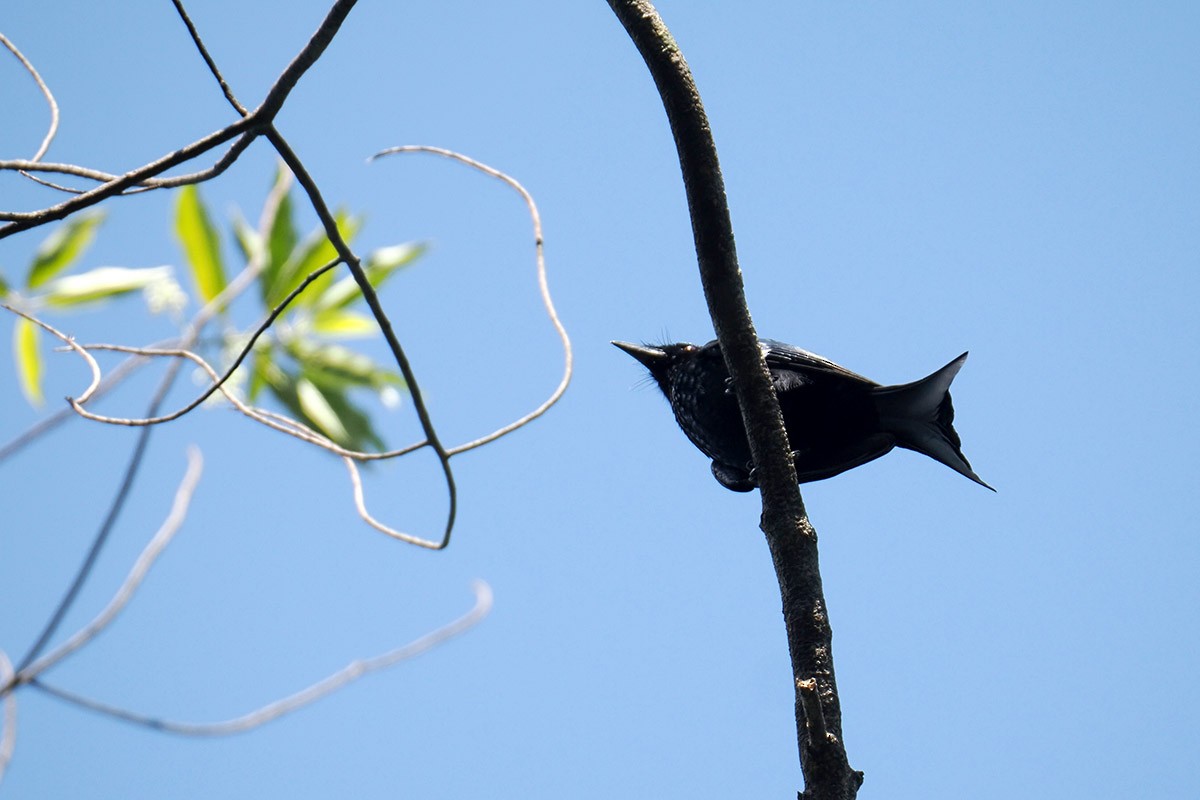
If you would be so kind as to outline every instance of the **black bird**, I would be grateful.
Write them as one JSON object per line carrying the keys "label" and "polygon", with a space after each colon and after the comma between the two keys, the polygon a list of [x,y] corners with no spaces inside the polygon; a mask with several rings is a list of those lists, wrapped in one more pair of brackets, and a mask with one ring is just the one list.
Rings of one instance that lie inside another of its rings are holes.
{"label": "black bird", "polygon": [[[771,340],[759,340],[781,408],[800,483],[828,478],[884,455],[897,446],[925,454],[979,484],[991,489],[971,468],[960,448],[960,439],[952,425],[954,413],[948,388],[966,359],[967,352],[927,377],[906,385],[882,386],[826,359],[790,345]],[[723,486],[742,493],[756,487],[748,441],[723,356],[716,340],[700,347],[689,343],[643,346],[617,341],[612,343],[644,365],[668,399],[678,423],[691,441],[712,460],[712,473]]]}

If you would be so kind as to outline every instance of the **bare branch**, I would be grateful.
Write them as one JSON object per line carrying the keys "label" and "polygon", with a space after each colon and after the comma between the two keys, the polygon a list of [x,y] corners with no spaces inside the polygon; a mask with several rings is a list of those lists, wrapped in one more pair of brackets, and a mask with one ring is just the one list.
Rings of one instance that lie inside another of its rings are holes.
{"label": "bare branch", "polygon": [[[793,673],[798,750],[806,787],[805,800],[853,800],[862,781],[862,773],[851,770],[841,740],[841,714],[832,659],[832,633],[822,589],[815,532],[804,509],[780,409],[745,299],[717,152],[697,87],[679,48],[650,0],[608,0],[645,62],[660,93],[676,144],[687,197],[702,284],[720,346],[730,373],[747,434],[762,499],[761,527],[767,539],[779,583]],[[803,680],[816,679],[825,728],[833,735],[818,742],[805,722]]]}
{"label": "bare branch", "polygon": [[[5,772],[11,760],[15,745],[16,729],[16,701],[15,694],[10,691],[3,695],[3,722],[0,728],[0,783],[2,783]],[[11,686],[14,676],[13,665],[5,652],[0,649],[0,687]]]}
{"label": "bare branch", "polygon": [[218,83],[227,100],[243,117],[248,115],[248,110],[238,101],[209,53],[192,21],[183,6],[181,0],[171,0],[178,14],[185,25],[191,38],[203,60]]}
{"label": "bare branch", "polygon": [[31,685],[55,697],[90,710],[152,729],[190,736],[221,736],[248,731],[311,704],[368,674],[382,670],[414,657],[472,628],[488,615],[494,600],[490,586],[481,580],[474,582],[475,604],[466,614],[446,625],[407,644],[372,658],[352,662],[342,669],[296,693],[241,716],[226,721],[211,723],[175,722],[139,714],[89,699],[36,680]]}
{"label": "bare branch", "polygon": [[[80,397],[80,402],[85,402],[93,396],[98,390],[102,379],[102,375],[99,365],[86,349],[75,342],[74,338],[59,331],[55,328],[24,311],[4,303],[0,303],[0,307],[28,320],[62,341],[85,360],[92,374],[92,381]],[[76,401],[68,400],[71,404]]]}
{"label": "bare branch", "polygon": [[[227,151],[210,167],[200,171],[166,178],[148,178],[137,181],[133,186],[111,193],[115,196],[126,196],[156,189],[173,188],[205,181],[224,172],[250,144],[258,134],[241,137],[234,141]],[[67,174],[105,183],[116,181],[121,177],[114,174],[72,164],[38,162],[17,159],[13,160],[0,160],[0,170],[16,170],[25,173],[45,172]],[[84,194],[84,190],[63,186],[28,175],[45,186],[78,195]],[[39,212],[0,212],[0,219],[15,219],[43,213]]]}
{"label": "bare branch", "polygon": [[15,683],[28,683],[49,668],[88,643],[111,624],[128,603],[157,559],[185,521],[189,505],[202,472],[203,461],[199,450],[193,446],[188,449],[188,466],[176,494],[171,510],[160,528],[139,556],[126,578],[108,605],[90,622],[60,646],[18,672]]}
{"label": "bare branch", "polygon": [[364,493],[361,477],[355,461],[345,456],[343,459],[350,476],[356,509],[361,519],[374,529],[388,536],[403,542],[428,549],[435,550],[442,549],[445,545],[445,541],[439,542],[426,539],[402,532],[380,522],[373,517],[366,508]]}
{"label": "bare branch", "polygon": [[[0,226],[0,240],[19,232],[61,219],[84,208],[94,205],[169,169],[192,159],[241,135],[244,139],[242,149],[260,133],[254,129],[257,123],[254,117],[245,118],[162,157],[92,189],[83,192],[61,203],[33,212],[0,212],[0,220],[10,220],[9,224]],[[223,163],[222,170],[231,162]],[[214,167],[213,174],[218,174]]]}
{"label": "bare branch", "polygon": [[[0,462],[20,451],[41,436],[55,429],[65,422],[78,416],[69,405],[38,421],[25,431],[6,443],[0,446]],[[98,399],[116,387],[140,367],[148,363],[148,359],[141,357],[130,357],[108,373],[92,395],[92,399]]]}
{"label": "bare branch", "polygon": [[323,53],[358,0],[337,0],[317,30],[272,86],[261,104],[250,116],[259,120],[264,124],[269,124],[278,113],[287,97],[303,75],[317,60]]}
{"label": "bare branch", "polygon": [[71,175],[101,182],[115,180],[117,176],[112,174],[76,165],[35,160],[17,159],[0,160],[0,170],[55,173]]}
{"label": "bare branch", "polygon": [[544,254],[544,240],[539,212],[533,198],[523,185],[510,176],[472,158],[443,148],[417,145],[406,145],[386,149],[372,156],[371,161],[390,154],[409,152],[425,152],[456,160],[503,182],[518,192],[528,207],[534,232],[537,272],[540,294],[550,320],[560,338],[564,353],[564,364],[563,375],[557,387],[541,405],[521,418],[483,437],[447,450],[447,454],[451,456],[482,446],[522,427],[542,415],[559,400],[569,385],[573,369],[573,351],[568,335],[557,314],[548,286]]}
{"label": "bare branch", "polygon": [[51,119],[48,130],[39,147],[30,160],[38,163],[48,150],[56,134],[59,123],[59,109],[56,101],[52,93],[36,69],[13,43],[4,34],[0,32],[0,44],[4,45],[21,63],[33,79],[46,100],[50,110]]}

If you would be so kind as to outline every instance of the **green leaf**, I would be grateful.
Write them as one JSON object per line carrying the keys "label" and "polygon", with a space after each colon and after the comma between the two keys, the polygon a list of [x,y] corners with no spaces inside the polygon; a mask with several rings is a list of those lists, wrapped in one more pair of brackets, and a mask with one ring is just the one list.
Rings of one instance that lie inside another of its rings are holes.
{"label": "green leaf", "polygon": [[45,286],[43,298],[48,305],[59,307],[76,306],[107,299],[139,290],[159,281],[171,280],[171,267],[138,268],[100,267],[80,274],[64,276]]}
{"label": "green leaf", "polygon": [[[400,268],[408,265],[425,252],[427,246],[423,243],[407,243],[374,250],[368,257],[364,266],[364,270],[372,286],[378,290],[386,279]],[[319,309],[342,308],[363,298],[360,290],[352,275],[338,281],[328,288],[318,299],[315,305]]]}
{"label": "green leaf", "polygon": [[256,361],[256,369],[267,387],[281,404],[297,417],[303,419],[304,415],[300,408],[296,394],[295,377],[283,369],[273,361],[269,360]]}
{"label": "green leaf", "polygon": [[269,387],[268,372],[274,367],[272,349],[263,347],[254,349],[252,367],[247,391],[249,402],[254,403],[263,389]]}
{"label": "green leaf", "polygon": [[[267,293],[267,305],[275,307],[311,273],[338,257],[336,250],[322,228],[311,234],[292,251],[288,259],[280,268]],[[322,276],[294,302],[300,306],[312,306],[334,280],[332,271]],[[362,218],[352,216],[343,211],[338,211],[335,217],[338,230],[344,240],[348,243],[352,242],[361,226]]]}
{"label": "green leaf", "polygon": [[312,379],[327,385],[340,388],[352,386],[379,390],[389,386],[404,386],[402,376],[379,367],[370,357],[340,346],[327,344],[315,345],[300,341],[291,341],[286,344],[289,353],[301,366],[302,370]]}
{"label": "green leaf", "polygon": [[1,273],[0,276],[0,297],[8,294],[10,290],[10,287],[8,283],[5,279]]}
{"label": "green leaf", "polygon": [[323,392],[313,382],[301,376],[295,383],[298,402],[306,418],[313,423],[315,427],[335,442],[345,445],[351,439],[339,416]]}
{"label": "green leaf", "polygon": [[332,438],[340,444],[351,449],[381,451],[386,449],[385,443],[373,428],[368,414],[350,400],[348,393],[343,387],[330,385],[320,373],[305,372],[305,374],[320,391],[323,398],[337,417],[346,434],[344,439]]}
{"label": "green leaf", "polygon": [[35,288],[43,284],[69,266],[80,257],[93,240],[97,229],[104,217],[102,211],[79,215],[68,220],[46,239],[37,250],[26,280],[26,287]]}
{"label": "green leaf", "polygon": [[239,212],[233,216],[232,224],[235,240],[238,246],[239,252],[243,259],[247,264],[259,258],[265,258],[265,244],[261,236],[244,218]]}
{"label": "green leaf", "polygon": [[195,185],[189,185],[180,189],[175,222],[176,234],[183,248],[185,259],[192,273],[200,296],[207,304],[225,288],[226,281],[220,253],[220,243],[217,231],[212,222]]}
{"label": "green leaf", "polygon": [[421,242],[411,242],[376,249],[368,256],[366,268],[370,271],[380,272],[382,278],[388,276],[395,270],[409,264],[426,251],[427,245]]}
{"label": "green leaf", "polygon": [[[262,285],[264,291],[275,284],[297,245],[298,235],[294,223],[293,207],[290,192],[281,196],[271,219],[266,221],[268,250],[268,258]],[[277,182],[284,179],[284,172],[277,177]]]}
{"label": "green leaf", "polygon": [[373,317],[342,310],[337,307],[318,311],[313,315],[312,328],[314,332],[328,336],[349,338],[371,336],[380,332],[377,324]]}
{"label": "green leaf", "polygon": [[32,406],[39,407],[43,404],[42,381],[42,363],[38,345],[39,331],[38,327],[28,319],[18,318],[14,332],[14,356],[19,381],[22,391]]}
{"label": "green leaf", "polygon": [[256,370],[271,394],[295,416],[342,446],[360,450],[370,449],[385,450],[384,442],[372,428],[369,416],[350,401],[345,390],[331,381],[328,375],[318,370],[302,369],[301,376],[289,373],[271,360],[256,361]]}

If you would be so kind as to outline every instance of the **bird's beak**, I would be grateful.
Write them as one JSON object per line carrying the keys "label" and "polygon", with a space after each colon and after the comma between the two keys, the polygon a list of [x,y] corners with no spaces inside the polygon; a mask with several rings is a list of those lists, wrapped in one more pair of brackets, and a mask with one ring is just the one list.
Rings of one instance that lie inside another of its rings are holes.
{"label": "bird's beak", "polygon": [[666,359],[667,355],[662,349],[613,340],[612,344],[633,357],[648,369],[652,371]]}

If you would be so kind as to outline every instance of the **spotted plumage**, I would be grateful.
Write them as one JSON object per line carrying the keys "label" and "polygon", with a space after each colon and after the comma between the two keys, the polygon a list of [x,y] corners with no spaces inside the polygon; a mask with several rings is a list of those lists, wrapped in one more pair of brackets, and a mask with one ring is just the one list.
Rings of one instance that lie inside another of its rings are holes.
{"label": "spotted plumage", "polygon": [[[990,489],[971,469],[952,424],[954,415],[948,388],[967,357],[965,353],[928,377],[907,385],[883,386],[808,351],[768,339],[760,342],[780,405],[800,483],[828,478],[882,456],[897,446],[923,453]],[[669,401],[677,421],[690,440],[712,460],[712,473],[722,485],[737,492],[755,489],[753,465],[741,417],[720,348],[715,341],[702,346],[684,343],[645,347],[617,341],[613,343],[645,366]]]}

